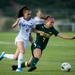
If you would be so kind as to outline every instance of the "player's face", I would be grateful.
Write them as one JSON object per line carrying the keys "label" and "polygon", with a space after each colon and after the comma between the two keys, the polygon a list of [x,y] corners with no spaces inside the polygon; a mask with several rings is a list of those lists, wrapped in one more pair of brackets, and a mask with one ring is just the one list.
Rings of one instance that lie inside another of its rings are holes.
{"label": "player's face", "polygon": [[54,23],[54,20],[47,20],[46,25],[48,28],[52,27]]}
{"label": "player's face", "polygon": [[37,14],[37,15],[40,19],[43,15],[41,11],[38,11]]}
{"label": "player's face", "polygon": [[27,20],[29,20],[31,16],[31,11],[28,10],[24,12],[24,18]]}

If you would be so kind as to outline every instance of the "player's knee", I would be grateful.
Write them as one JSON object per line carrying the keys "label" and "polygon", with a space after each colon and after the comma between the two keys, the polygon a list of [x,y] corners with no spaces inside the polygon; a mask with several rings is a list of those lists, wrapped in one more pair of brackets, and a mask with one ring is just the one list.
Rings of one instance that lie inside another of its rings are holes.
{"label": "player's knee", "polygon": [[40,59],[41,55],[41,53],[37,53],[39,54],[34,54],[34,57]]}
{"label": "player's knee", "polygon": [[14,57],[14,60],[18,60],[18,58],[16,57]]}
{"label": "player's knee", "polygon": [[36,58],[40,59],[40,56],[34,56],[34,58]]}
{"label": "player's knee", "polygon": [[20,53],[24,54],[25,52],[25,50],[21,50]]}

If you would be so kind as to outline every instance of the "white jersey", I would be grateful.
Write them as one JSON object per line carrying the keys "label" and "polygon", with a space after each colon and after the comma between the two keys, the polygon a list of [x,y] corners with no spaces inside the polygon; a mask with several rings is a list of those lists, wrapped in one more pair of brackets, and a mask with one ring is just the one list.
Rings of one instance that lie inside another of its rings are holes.
{"label": "white jersey", "polygon": [[31,18],[30,20],[26,20],[22,17],[21,16],[19,23],[18,24],[19,28],[19,32],[17,36],[18,37],[25,40],[29,40],[29,36],[32,28],[35,28],[35,24],[33,19]]}
{"label": "white jersey", "polygon": [[44,24],[44,20],[36,16],[35,18],[34,16],[34,20],[36,25],[39,24]]}

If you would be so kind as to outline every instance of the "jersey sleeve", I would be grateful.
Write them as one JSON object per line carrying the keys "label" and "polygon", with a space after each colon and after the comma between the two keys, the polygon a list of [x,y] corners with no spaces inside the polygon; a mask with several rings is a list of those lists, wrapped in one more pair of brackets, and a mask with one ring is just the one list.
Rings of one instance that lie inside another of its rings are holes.
{"label": "jersey sleeve", "polygon": [[21,16],[19,21],[18,24],[18,25],[22,25],[21,24],[23,20],[23,18]]}
{"label": "jersey sleeve", "polygon": [[52,31],[55,36],[56,36],[60,33],[53,27],[53,31]]}
{"label": "jersey sleeve", "polygon": [[33,22],[32,28],[36,28],[36,25],[34,21]]}

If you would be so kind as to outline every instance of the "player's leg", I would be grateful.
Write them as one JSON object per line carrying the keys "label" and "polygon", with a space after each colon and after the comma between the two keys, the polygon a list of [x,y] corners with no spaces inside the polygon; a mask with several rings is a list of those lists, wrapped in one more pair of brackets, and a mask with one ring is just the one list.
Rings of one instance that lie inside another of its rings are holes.
{"label": "player's leg", "polygon": [[22,71],[21,66],[24,54],[25,50],[24,49],[24,45],[23,41],[18,41],[16,44],[19,51],[18,60],[18,69],[17,67],[16,71],[20,71],[21,72]]}
{"label": "player's leg", "polygon": [[28,72],[32,71],[36,69],[36,66],[35,66],[39,60],[41,56],[41,50],[38,48],[37,48],[33,50],[33,53],[34,57],[30,65],[30,67],[28,71],[30,71]]}
{"label": "player's leg", "polygon": [[32,55],[27,63],[27,66],[31,66],[30,65],[34,57]]}
{"label": "player's leg", "polygon": [[21,64],[22,68],[25,67],[30,67],[30,65],[33,59],[33,56],[31,56],[28,62],[24,62]]}
{"label": "player's leg", "polygon": [[28,45],[29,40],[22,40],[24,41],[20,41],[17,43],[17,47],[19,51],[18,62],[18,68],[15,70],[18,71],[20,70],[21,72],[22,70],[21,66],[24,54],[26,49]]}
{"label": "player's leg", "polygon": [[[22,62],[21,66],[22,68],[29,67],[30,67],[30,65],[33,59],[33,57],[32,55],[28,62]],[[12,65],[12,70],[16,70],[18,66],[19,65]]]}
{"label": "player's leg", "polygon": [[5,57],[9,59],[17,60],[18,59],[18,55],[19,53],[18,48],[15,53],[16,54],[8,54],[4,52],[3,51],[1,57],[0,55],[0,60],[1,60]]}
{"label": "player's leg", "polygon": [[[19,51],[18,49],[17,49],[14,55],[14,60],[17,60],[18,59]],[[12,70],[16,70],[18,66],[19,65],[12,65]]]}
{"label": "player's leg", "polygon": [[14,55],[14,60],[17,60],[18,59],[19,51],[18,49],[17,49]]}

